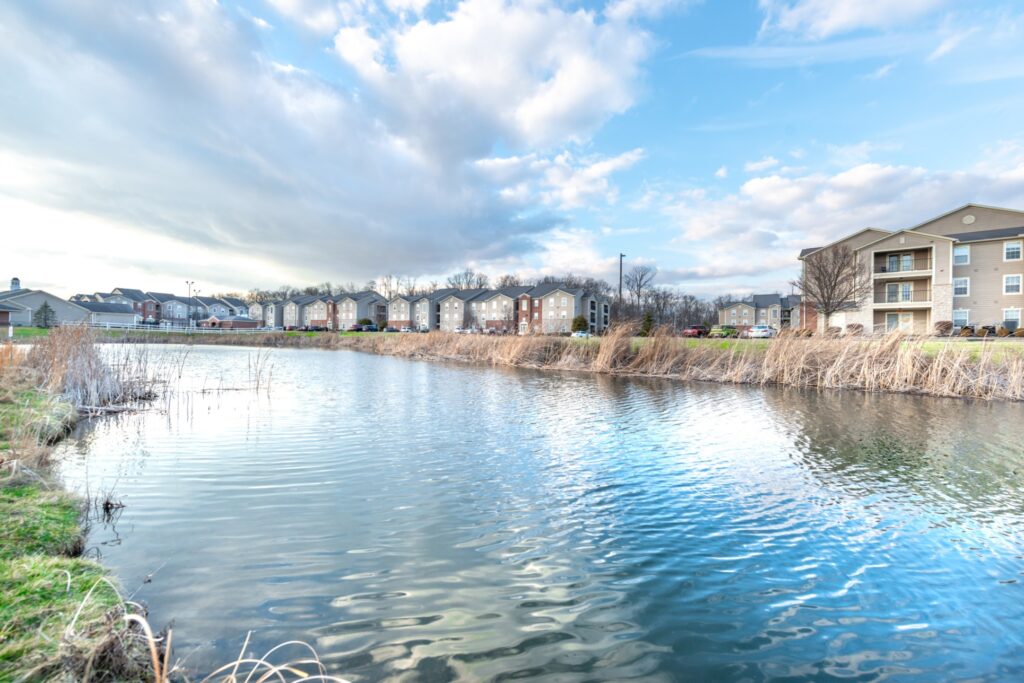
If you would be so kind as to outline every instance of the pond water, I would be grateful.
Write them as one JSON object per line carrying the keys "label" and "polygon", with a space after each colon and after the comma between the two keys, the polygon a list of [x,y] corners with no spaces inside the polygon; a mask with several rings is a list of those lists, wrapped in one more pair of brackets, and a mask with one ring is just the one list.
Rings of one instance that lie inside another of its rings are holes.
{"label": "pond water", "polygon": [[951,680],[1019,680],[1024,678],[1024,407],[1012,404],[670,382],[421,362],[342,351],[272,350],[272,378],[257,391],[251,385],[255,350],[201,346],[190,349],[153,347],[152,356],[172,358],[182,373],[171,396],[145,412],[85,423],[58,451],[63,476],[72,489],[110,491],[127,506],[114,521],[96,521],[88,541],[160,625],[174,621],[176,653],[199,673],[236,656],[249,629],[255,654],[292,638],[312,643],[333,672],[355,681],[543,680],[566,681]]}

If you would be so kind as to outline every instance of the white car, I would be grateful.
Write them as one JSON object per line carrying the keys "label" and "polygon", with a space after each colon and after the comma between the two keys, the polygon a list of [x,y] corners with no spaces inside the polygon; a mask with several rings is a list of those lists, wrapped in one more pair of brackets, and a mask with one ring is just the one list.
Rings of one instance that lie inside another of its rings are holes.
{"label": "white car", "polygon": [[584,331],[577,331],[573,332],[571,336],[575,338],[589,338],[592,336],[590,332]]}
{"label": "white car", "polygon": [[413,332],[413,328],[409,326],[404,326],[400,328],[400,332],[405,333],[409,333]]}
{"label": "white car", "polygon": [[773,338],[777,335],[777,331],[773,327],[766,325],[753,325],[747,332],[747,338]]}

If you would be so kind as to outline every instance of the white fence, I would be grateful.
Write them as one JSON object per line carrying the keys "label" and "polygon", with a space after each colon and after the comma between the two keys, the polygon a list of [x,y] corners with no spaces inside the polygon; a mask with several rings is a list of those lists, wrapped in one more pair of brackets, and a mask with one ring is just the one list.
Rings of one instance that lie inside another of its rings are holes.
{"label": "white fence", "polygon": [[213,328],[142,324],[120,323],[96,323],[90,322],[81,324],[92,329],[136,331],[151,333],[204,334],[262,334],[282,331],[265,328]]}

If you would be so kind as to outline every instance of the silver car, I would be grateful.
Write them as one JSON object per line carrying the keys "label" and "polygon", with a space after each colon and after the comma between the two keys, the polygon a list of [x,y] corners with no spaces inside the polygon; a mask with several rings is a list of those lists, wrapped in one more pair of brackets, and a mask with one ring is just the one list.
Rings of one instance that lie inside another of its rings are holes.
{"label": "silver car", "polygon": [[773,327],[766,325],[755,325],[750,327],[746,335],[749,338],[773,338],[777,335],[777,331]]}

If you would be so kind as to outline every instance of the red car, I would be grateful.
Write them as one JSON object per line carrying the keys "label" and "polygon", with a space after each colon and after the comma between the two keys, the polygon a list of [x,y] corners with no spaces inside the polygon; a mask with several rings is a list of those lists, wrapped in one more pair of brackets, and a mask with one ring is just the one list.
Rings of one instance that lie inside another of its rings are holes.
{"label": "red car", "polygon": [[684,329],[681,334],[682,337],[706,337],[708,334],[708,329],[702,325],[691,325]]}

